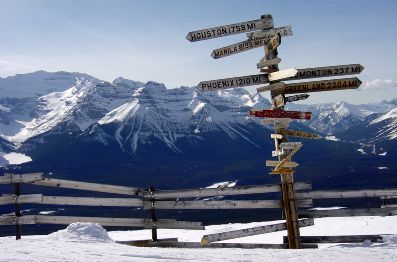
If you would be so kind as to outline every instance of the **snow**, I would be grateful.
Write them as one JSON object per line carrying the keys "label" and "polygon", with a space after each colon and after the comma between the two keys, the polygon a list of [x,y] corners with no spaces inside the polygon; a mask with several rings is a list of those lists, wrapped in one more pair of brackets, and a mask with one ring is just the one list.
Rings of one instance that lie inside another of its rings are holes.
{"label": "snow", "polygon": [[340,141],[340,139],[339,139],[334,136],[326,136],[325,139],[331,141]]}
{"label": "snow", "polygon": [[124,104],[108,113],[101,119],[97,122],[102,125],[107,124],[113,122],[122,122],[130,118],[136,113],[140,106],[139,104],[139,100],[135,99],[134,100],[128,103]]}
{"label": "snow", "polygon": [[236,185],[237,181],[224,181],[226,182],[221,182],[215,183],[211,185],[206,187],[207,188],[219,188],[230,187],[234,187]]}
{"label": "snow", "polygon": [[[16,241],[14,237],[0,237],[1,261],[138,261],[205,261],[209,262],[216,261],[349,261],[365,262],[370,261],[397,261],[397,216],[393,217],[362,217],[328,218],[315,219],[315,226],[301,228],[301,235],[337,235],[360,234],[378,234],[382,235],[391,234],[383,237],[383,243],[372,243],[366,240],[362,243],[346,244],[323,244],[317,249],[288,250],[270,249],[240,249],[236,248],[226,249],[190,249],[135,247],[116,243],[115,241],[150,239],[151,230],[121,231],[114,231],[106,232],[99,224],[89,223],[75,223],[70,225],[65,229],[49,235],[39,236],[22,236],[21,240]],[[208,226],[205,231],[189,230],[158,230],[159,238],[178,237],[179,241],[190,241],[199,242],[204,234],[234,230],[276,223],[282,221],[273,221],[271,222],[258,222],[246,224],[229,224]],[[287,233],[284,231],[225,241],[226,242],[253,243],[282,243],[282,237]]]}
{"label": "snow", "polygon": [[20,153],[11,152],[13,153],[3,154],[1,154],[1,157],[5,159],[8,163],[9,164],[20,164],[32,161],[32,160],[30,157]]}
{"label": "snow", "polygon": [[372,121],[371,124],[380,123],[378,122],[384,121],[388,119],[396,119],[397,117],[397,108],[395,108],[389,111],[385,114],[378,118]]}
{"label": "snow", "polygon": [[377,169],[382,170],[388,170],[390,168],[386,167],[377,167]]}
{"label": "snow", "polygon": [[359,148],[358,150],[357,148],[357,151],[364,155],[368,155],[367,154],[364,150],[363,148]]}
{"label": "snow", "polygon": [[386,156],[387,154],[387,152],[383,152],[383,153],[378,154],[381,156]]}

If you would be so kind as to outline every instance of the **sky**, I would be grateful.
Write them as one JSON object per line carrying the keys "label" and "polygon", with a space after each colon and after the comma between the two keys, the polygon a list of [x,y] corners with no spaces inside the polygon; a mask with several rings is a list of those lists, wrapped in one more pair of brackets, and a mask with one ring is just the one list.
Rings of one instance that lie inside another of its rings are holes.
{"label": "sky", "polygon": [[[305,102],[309,103],[345,101],[356,104],[375,102],[397,98],[397,0],[370,1],[366,0],[328,0],[318,1],[304,0],[298,1],[266,0],[143,0],[0,0],[0,78],[39,70],[81,72],[108,81],[121,77],[144,82],[153,81],[164,83],[169,88],[184,86],[195,86],[202,81],[255,74],[259,73],[256,64],[263,56],[263,47],[215,60],[210,56],[211,50],[246,40],[246,34],[241,34],[192,43],[185,39],[187,32],[218,26],[258,19],[265,14],[272,14],[275,27],[291,25],[294,35],[284,38],[278,50],[281,60],[280,69],[315,67],[358,63],[366,67],[359,77],[363,84],[358,90],[314,93]],[[255,87],[246,88],[254,93]]]}

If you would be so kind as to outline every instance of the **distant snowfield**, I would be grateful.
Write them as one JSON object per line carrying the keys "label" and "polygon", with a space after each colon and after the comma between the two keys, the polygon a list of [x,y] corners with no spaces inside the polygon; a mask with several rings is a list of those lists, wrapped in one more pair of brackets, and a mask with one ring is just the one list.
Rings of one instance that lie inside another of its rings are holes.
{"label": "distant snowfield", "polygon": [[[369,261],[397,261],[397,216],[393,217],[369,217],[327,218],[315,219],[315,226],[301,228],[301,235],[393,234],[395,235],[385,238],[385,243],[374,243],[334,244],[320,245],[320,249],[289,250],[267,249],[194,249],[159,248],[135,247],[114,243],[118,240],[127,240],[150,239],[151,230],[123,231],[113,231],[107,232],[97,224],[87,223],[76,223],[71,225],[66,229],[49,235],[39,236],[23,236],[22,240],[15,241],[13,237],[0,237],[0,248],[1,252],[0,261],[140,261],[253,261],[358,261],[362,262]],[[208,226],[205,231],[181,230],[158,230],[159,238],[178,237],[180,241],[200,242],[201,237],[205,234],[252,227],[262,225],[276,223],[281,221],[241,224],[231,224]],[[223,242],[258,243],[282,243],[282,236],[287,233],[284,231],[237,239]]]}
{"label": "distant snowfield", "polygon": [[32,161],[32,160],[30,157],[20,153],[18,153],[12,152],[14,153],[2,154],[0,152],[0,157],[3,158],[3,161],[0,161],[5,163],[0,163],[1,164],[20,164]]}

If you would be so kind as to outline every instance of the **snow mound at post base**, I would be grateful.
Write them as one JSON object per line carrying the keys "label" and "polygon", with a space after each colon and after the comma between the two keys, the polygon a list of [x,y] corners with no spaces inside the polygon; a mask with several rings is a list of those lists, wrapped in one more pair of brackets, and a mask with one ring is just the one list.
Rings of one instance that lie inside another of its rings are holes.
{"label": "snow mound at post base", "polygon": [[73,223],[69,225],[66,229],[58,231],[49,235],[51,237],[58,240],[65,240],[83,242],[114,242],[109,236],[106,230],[100,225],[96,223],[79,222],[77,223]]}

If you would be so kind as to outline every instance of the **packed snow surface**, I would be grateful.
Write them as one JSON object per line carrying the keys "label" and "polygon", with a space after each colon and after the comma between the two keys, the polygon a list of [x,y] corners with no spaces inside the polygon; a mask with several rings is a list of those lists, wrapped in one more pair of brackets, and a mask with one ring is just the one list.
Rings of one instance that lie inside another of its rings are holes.
{"label": "packed snow surface", "polygon": [[0,155],[0,157],[5,159],[6,160],[2,162],[6,162],[8,164],[20,164],[32,161],[32,160],[30,157],[20,153],[11,152],[13,153],[4,154]]}
{"label": "packed snow surface", "polygon": [[[329,218],[315,219],[315,226],[301,228],[301,235],[322,235],[375,234],[392,234],[383,238],[383,243],[372,243],[366,240],[362,243],[346,244],[332,244],[320,245],[319,249],[288,250],[270,249],[223,249],[219,248],[213,249],[187,249],[135,247],[116,243],[115,241],[150,239],[151,230],[124,231],[106,232],[100,225],[92,223],[75,223],[70,225],[65,229],[49,235],[39,236],[23,236],[21,240],[16,241],[14,237],[4,237],[0,238],[1,261],[138,261],[254,261],[358,261],[362,262],[371,261],[397,261],[397,216],[392,217],[363,217]],[[246,224],[230,224],[207,226],[205,231],[199,230],[158,230],[159,238],[177,237],[181,241],[199,242],[202,236],[206,234],[253,227],[281,222],[280,220],[270,222],[257,222]],[[282,237],[287,233],[284,231],[225,241],[226,242],[253,243],[282,243]]]}

